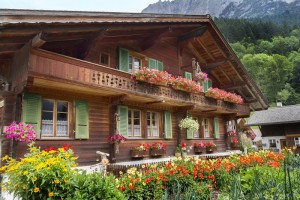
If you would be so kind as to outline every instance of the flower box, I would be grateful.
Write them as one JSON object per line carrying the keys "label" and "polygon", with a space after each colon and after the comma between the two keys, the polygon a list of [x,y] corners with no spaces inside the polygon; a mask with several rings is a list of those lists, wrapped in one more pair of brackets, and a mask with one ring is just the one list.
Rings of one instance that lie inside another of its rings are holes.
{"label": "flower box", "polygon": [[153,157],[161,156],[166,154],[166,149],[151,149],[150,151],[150,155]]}
{"label": "flower box", "polygon": [[142,158],[148,155],[148,151],[144,150],[144,151],[131,150],[130,152],[130,156],[133,158]]}
{"label": "flower box", "polygon": [[205,148],[197,146],[194,146],[194,152],[197,154],[202,154],[204,152]]}
{"label": "flower box", "polygon": [[206,153],[209,154],[213,153],[214,152],[214,148],[206,148]]}

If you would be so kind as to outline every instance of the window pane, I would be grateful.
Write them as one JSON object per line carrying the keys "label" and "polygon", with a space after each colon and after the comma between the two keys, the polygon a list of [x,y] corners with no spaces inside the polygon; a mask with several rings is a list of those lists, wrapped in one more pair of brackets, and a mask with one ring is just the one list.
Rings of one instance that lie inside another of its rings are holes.
{"label": "window pane", "polygon": [[131,74],[133,70],[131,69],[133,69],[132,56],[129,56],[129,71]]}
{"label": "window pane", "polygon": [[140,111],[134,111],[134,136],[141,136],[140,123]]}
{"label": "window pane", "polygon": [[54,136],[53,129],[53,112],[43,112],[42,115],[42,128],[41,132],[42,136]]}
{"label": "window pane", "polygon": [[57,121],[56,126],[57,124],[56,131],[56,135],[59,136],[67,136],[68,134],[68,124],[67,113],[58,113],[57,116]]}
{"label": "window pane", "polygon": [[134,70],[135,72],[139,70],[139,68],[141,65],[141,60],[137,58],[134,58]]}
{"label": "window pane", "polygon": [[45,100],[44,98],[43,103],[43,107],[42,105],[43,109],[41,110],[53,111],[54,103],[54,101],[52,100]]}
{"label": "window pane", "polygon": [[158,114],[156,113],[152,113],[152,126],[153,136],[155,137],[159,136],[158,131]]}
{"label": "window pane", "polygon": [[151,121],[150,117],[151,113],[149,112],[147,112],[147,135],[150,136],[151,136]]}
{"label": "window pane", "polygon": [[58,103],[57,101],[57,111],[60,112],[68,112],[68,102],[59,101]]}

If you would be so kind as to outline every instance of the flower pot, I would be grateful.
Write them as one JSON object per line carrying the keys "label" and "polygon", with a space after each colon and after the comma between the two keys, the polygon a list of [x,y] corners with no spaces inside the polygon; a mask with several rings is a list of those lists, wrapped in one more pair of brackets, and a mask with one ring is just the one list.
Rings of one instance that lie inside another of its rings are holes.
{"label": "flower pot", "polygon": [[182,157],[186,157],[187,156],[187,152],[182,152]]}
{"label": "flower pot", "polygon": [[197,154],[202,154],[204,150],[204,148],[202,147],[195,146],[194,148],[194,152]]}
{"label": "flower pot", "polygon": [[212,148],[206,148],[206,153],[208,154],[213,153],[214,149]]}
{"label": "flower pot", "polygon": [[166,149],[151,149],[150,151],[150,155],[153,157],[161,156],[166,154]]}
{"label": "flower pot", "polygon": [[139,151],[131,150],[130,153],[131,157],[134,158],[142,158],[146,156],[147,155],[147,151]]}
{"label": "flower pot", "polygon": [[181,157],[181,152],[175,152],[175,157],[178,157],[176,158]]}

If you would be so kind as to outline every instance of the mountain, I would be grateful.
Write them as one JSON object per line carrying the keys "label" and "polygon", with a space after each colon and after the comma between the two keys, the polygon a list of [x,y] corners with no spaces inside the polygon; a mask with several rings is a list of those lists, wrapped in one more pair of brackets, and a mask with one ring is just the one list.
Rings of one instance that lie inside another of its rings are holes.
{"label": "mountain", "polygon": [[[300,11],[300,0],[185,0],[161,1],[161,0],[156,3],[150,5],[141,12],[146,13],[154,13],[177,14],[183,14],[200,15],[209,14],[214,17],[237,18],[273,18],[273,16],[281,16],[288,20],[299,15]],[[282,18],[277,19],[282,21]]]}

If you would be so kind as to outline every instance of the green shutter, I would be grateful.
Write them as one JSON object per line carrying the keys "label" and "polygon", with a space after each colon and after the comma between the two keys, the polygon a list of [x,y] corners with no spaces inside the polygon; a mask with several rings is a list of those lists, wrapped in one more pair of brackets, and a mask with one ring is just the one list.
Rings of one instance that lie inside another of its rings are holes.
{"label": "green shutter", "polygon": [[88,106],[88,102],[86,101],[78,100],[75,102],[76,112],[76,121],[75,134],[75,138],[78,139],[88,139],[89,137],[89,117]]}
{"label": "green shutter", "polygon": [[220,138],[219,127],[219,120],[216,116],[214,119],[214,134],[215,138],[219,139]]}
{"label": "green shutter", "polygon": [[212,87],[212,81],[209,79],[207,82],[207,90]]}
{"label": "green shutter", "polygon": [[40,95],[28,93],[25,93],[24,95],[22,111],[22,121],[27,124],[29,124],[33,126],[36,132],[37,136],[37,138],[40,138],[41,128],[41,115],[42,99]]}
{"label": "green shutter", "polygon": [[187,129],[187,139],[193,139],[193,131],[192,131],[189,129]]}
{"label": "green shutter", "polygon": [[171,113],[169,112],[164,112],[164,131],[165,139],[172,139],[172,122]]}
{"label": "green shutter", "polygon": [[119,121],[119,126],[118,128],[119,134],[124,135],[122,136],[127,137],[128,133],[128,107],[126,106],[118,106]]}
{"label": "green shutter", "polygon": [[207,81],[202,81],[203,91],[206,92],[207,92],[208,88],[208,84]]}
{"label": "green shutter", "polygon": [[148,61],[148,68],[151,69],[157,69],[157,61],[155,59],[149,58]]}
{"label": "green shutter", "polygon": [[128,50],[123,48],[119,48],[119,69],[123,71],[128,72],[129,70],[129,52]]}
{"label": "green shutter", "polygon": [[164,68],[163,63],[164,62],[158,61],[157,62],[157,68],[159,71],[163,71]]}
{"label": "green shutter", "polygon": [[185,72],[184,75],[186,79],[192,80],[192,73],[189,72]]}

